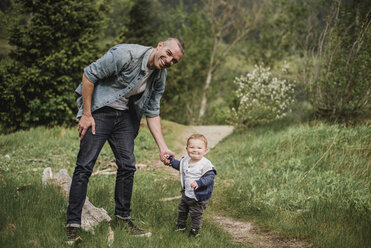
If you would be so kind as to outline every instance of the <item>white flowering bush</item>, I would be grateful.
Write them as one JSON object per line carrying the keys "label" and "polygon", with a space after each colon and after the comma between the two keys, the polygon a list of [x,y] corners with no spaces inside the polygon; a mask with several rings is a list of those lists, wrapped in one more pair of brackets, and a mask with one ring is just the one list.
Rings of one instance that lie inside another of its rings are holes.
{"label": "white flowering bush", "polygon": [[[237,86],[236,95],[238,99],[239,103],[238,107],[232,109],[232,122],[237,128],[241,129],[248,127],[266,123],[282,118],[289,112],[294,101],[294,84],[288,80],[273,76],[269,67],[266,68],[262,65],[255,65],[255,69],[250,73],[235,78],[234,82]],[[287,72],[288,68],[286,63],[282,69],[283,72]]]}

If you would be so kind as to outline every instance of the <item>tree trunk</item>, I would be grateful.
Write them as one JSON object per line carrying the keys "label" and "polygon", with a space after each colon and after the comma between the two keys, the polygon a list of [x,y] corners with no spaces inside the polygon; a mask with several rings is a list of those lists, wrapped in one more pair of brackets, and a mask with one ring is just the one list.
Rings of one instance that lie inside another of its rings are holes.
{"label": "tree trunk", "polygon": [[202,118],[205,113],[207,104],[207,91],[211,83],[212,79],[212,71],[211,66],[208,71],[207,77],[203,90],[202,94],[202,98],[199,115],[198,118],[198,123],[199,125]]}
{"label": "tree trunk", "polygon": [[200,109],[199,115],[197,121],[198,124],[200,124],[202,118],[205,113],[207,104],[207,91],[210,85],[212,80],[212,76],[215,66],[214,61],[217,50],[218,40],[216,36],[214,36],[213,47],[210,58],[209,67],[205,84],[203,89],[202,96],[201,104]]}

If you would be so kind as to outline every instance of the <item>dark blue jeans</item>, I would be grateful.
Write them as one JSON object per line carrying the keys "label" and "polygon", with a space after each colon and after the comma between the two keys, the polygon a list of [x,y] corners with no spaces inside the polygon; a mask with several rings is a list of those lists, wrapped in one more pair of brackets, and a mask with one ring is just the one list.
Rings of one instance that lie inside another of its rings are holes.
{"label": "dark blue jeans", "polygon": [[86,133],[80,143],[80,147],[70,189],[69,202],[67,213],[67,226],[72,226],[79,227],[81,224],[81,215],[87,192],[87,185],[93,170],[94,165],[103,146],[107,139],[114,154],[118,168],[117,170],[115,192],[115,215],[125,218],[130,216],[130,204],[132,193],[135,168],[134,145],[134,140],[138,133],[140,122],[136,116],[129,111],[116,110],[109,107],[104,107],[97,110],[92,114],[94,118],[96,134],[92,134],[90,128]]}

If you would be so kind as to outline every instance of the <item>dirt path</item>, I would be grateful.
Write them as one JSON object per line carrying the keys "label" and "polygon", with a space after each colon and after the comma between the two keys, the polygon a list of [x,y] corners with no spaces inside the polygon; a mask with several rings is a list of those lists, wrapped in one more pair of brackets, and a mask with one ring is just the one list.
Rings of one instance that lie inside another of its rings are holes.
{"label": "dirt path", "polygon": [[[250,247],[265,248],[308,248],[313,247],[313,245],[300,241],[283,237],[278,234],[269,232],[256,227],[250,222],[238,221],[228,217],[214,215],[211,220],[232,236],[233,241],[244,244]],[[185,141],[192,133],[202,133],[208,140],[208,148],[211,149],[219,142],[233,132],[233,127],[227,126],[188,126],[179,137],[179,139],[176,143],[173,149],[176,151],[183,151],[175,157],[178,158],[185,154]],[[178,178],[178,172],[171,168],[165,166],[160,162],[154,162],[152,166],[159,170],[166,171],[170,177],[174,177]],[[161,199],[163,201],[167,201],[179,199],[179,196]]]}
{"label": "dirt path", "polygon": [[[177,153],[175,158],[179,159],[186,154],[185,147],[185,143],[188,137],[194,133],[198,133],[202,134],[207,138],[208,142],[208,147],[210,150],[219,142],[227,136],[233,132],[233,127],[229,126],[187,126],[183,131],[179,138],[171,149],[172,150]],[[153,168],[165,171],[169,174],[175,177],[178,177],[178,172],[171,168],[165,166],[158,160],[152,163]]]}
{"label": "dirt path", "polygon": [[312,248],[313,245],[299,240],[286,238],[277,233],[272,233],[266,230],[261,229],[254,226],[253,223],[244,221],[238,221],[228,217],[222,216],[213,216],[212,220],[215,224],[219,225],[222,229],[230,234],[235,242],[242,243],[250,246],[255,248]]}
{"label": "dirt path", "polygon": [[184,131],[182,135],[183,143],[191,134],[198,133],[202,134],[207,138],[208,142],[208,148],[211,149],[218,143],[233,132],[233,127],[229,126],[188,126]]}

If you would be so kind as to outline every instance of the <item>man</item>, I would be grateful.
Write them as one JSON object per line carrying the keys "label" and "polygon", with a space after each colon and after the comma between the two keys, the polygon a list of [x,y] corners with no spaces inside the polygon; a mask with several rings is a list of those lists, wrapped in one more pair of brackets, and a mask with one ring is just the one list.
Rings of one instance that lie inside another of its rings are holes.
{"label": "man", "polygon": [[81,214],[86,196],[88,181],[97,158],[104,144],[108,140],[115,157],[118,168],[117,171],[115,191],[115,214],[119,223],[133,234],[138,235],[144,234],[144,231],[136,227],[130,219],[130,206],[135,168],[134,145],[134,140],[138,132],[141,118],[145,114],[148,127],[157,144],[160,151],[160,158],[162,162],[169,163],[168,156],[174,156],[173,152],[169,150],[163,137],[159,115],[160,111],[160,99],[165,89],[166,69],[179,62],[184,54],[184,45],[182,41],[176,38],[169,38],[164,41],[159,42],[156,48],[132,44],[121,44],[112,48],[102,57],[84,69],[82,82],[76,90],[79,96],[77,101],[79,110],[77,116],[79,120],[78,129],[80,140],[80,147],[70,189],[69,203],[67,211],[67,234],[70,241],[78,237],[77,233],[81,225]]}

